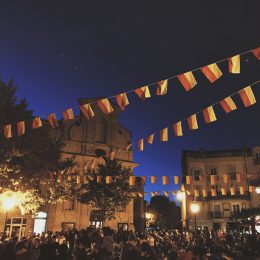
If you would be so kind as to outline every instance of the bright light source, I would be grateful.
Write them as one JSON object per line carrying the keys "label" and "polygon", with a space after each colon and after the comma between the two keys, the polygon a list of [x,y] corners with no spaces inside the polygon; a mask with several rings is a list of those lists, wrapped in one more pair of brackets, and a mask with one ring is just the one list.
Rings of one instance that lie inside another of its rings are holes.
{"label": "bright light source", "polygon": [[16,207],[16,200],[14,196],[10,197],[7,197],[3,199],[2,204],[3,208],[7,211],[14,207],[15,205]]}
{"label": "bright light source", "polygon": [[145,212],[146,219],[152,220],[151,219],[153,218],[153,214],[148,212],[146,214]]}
{"label": "bright light source", "polygon": [[260,187],[256,187],[255,190],[257,194],[260,194]]}
{"label": "bright light source", "polygon": [[200,209],[199,205],[196,203],[192,203],[190,209],[191,207],[191,211],[196,214]]}
{"label": "bright light source", "polygon": [[184,192],[182,192],[178,191],[176,195],[177,200],[182,201],[184,196]]}

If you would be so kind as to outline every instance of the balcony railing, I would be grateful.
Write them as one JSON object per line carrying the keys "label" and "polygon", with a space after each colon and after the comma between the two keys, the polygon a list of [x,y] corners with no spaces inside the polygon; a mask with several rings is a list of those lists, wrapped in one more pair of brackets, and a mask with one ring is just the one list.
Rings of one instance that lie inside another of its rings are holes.
{"label": "balcony railing", "polygon": [[237,211],[229,211],[213,212],[209,212],[209,218],[213,219],[213,218],[217,219],[226,218],[226,219],[231,217],[235,215],[235,216],[239,215],[240,212],[241,214],[241,210]]}

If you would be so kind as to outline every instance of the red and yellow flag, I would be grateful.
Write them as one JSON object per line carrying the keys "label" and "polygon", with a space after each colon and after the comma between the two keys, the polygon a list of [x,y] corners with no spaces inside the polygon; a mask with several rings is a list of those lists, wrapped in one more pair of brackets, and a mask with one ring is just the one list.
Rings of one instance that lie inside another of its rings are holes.
{"label": "red and yellow flag", "polygon": [[53,128],[54,128],[58,127],[58,123],[55,113],[50,113],[52,114],[47,115],[47,119],[52,127]]}
{"label": "red and yellow flag", "polygon": [[186,190],[186,194],[189,196],[191,193],[189,190]]}
{"label": "red and yellow flag", "polygon": [[244,195],[245,193],[245,187],[244,186],[240,186],[239,188],[240,192],[240,195]]}
{"label": "red and yellow flag", "polygon": [[139,141],[138,139],[138,149],[139,151],[143,151],[144,149],[144,139],[140,139]]}
{"label": "red and yellow flag", "polygon": [[229,68],[229,72],[235,74],[239,74],[240,72],[240,55],[236,55],[228,59]]}
{"label": "red and yellow flag", "polygon": [[64,120],[70,120],[74,119],[74,115],[73,110],[72,108],[68,108],[70,109],[66,109],[66,110],[62,112],[62,114],[64,118]]}
{"label": "red and yellow flag", "polygon": [[225,187],[222,187],[221,189],[221,193],[224,197],[225,196],[227,195],[227,191]]}
{"label": "red and yellow flag", "polygon": [[228,97],[226,98],[221,101],[220,100],[220,104],[226,113],[228,113],[232,111],[237,109],[236,105],[232,99],[231,97]]}
{"label": "red and yellow flag", "polygon": [[198,129],[197,117],[196,114],[195,114],[191,115],[191,116],[187,118],[187,120],[189,127],[190,130],[194,130]]}
{"label": "red and yellow flag", "polygon": [[129,103],[126,93],[124,93],[117,95],[116,98],[118,104],[122,110],[125,110],[126,106],[130,104]]}
{"label": "red and yellow flag", "polygon": [[113,112],[113,108],[108,99],[107,98],[103,98],[105,99],[102,99],[98,101],[97,100],[97,104],[102,112],[106,115],[107,115]]}
{"label": "red and yellow flag", "polygon": [[167,80],[163,80],[159,82],[157,82],[157,89],[156,94],[159,95],[163,95],[167,94],[167,92],[168,80],[166,79]]}
{"label": "red and yellow flag", "polygon": [[199,197],[199,190],[194,190],[194,195],[195,197]]}
{"label": "red and yellow flag", "polygon": [[165,128],[160,131],[160,141],[161,141],[163,142],[168,141],[168,128],[167,127]]}
{"label": "red and yellow flag", "polygon": [[17,123],[17,132],[18,136],[22,136],[21,135],[25,134],[25,121],[21,121]]}
{"label": "red and yellow flag", "polygon": [[169,177],[167,176],[162,176],[162,184],[164,185],[168,185],[169,183]]}
{"label": "red and yellow flag", "polygon": [[260,47],[257,48],[253,50],[252,51],[252,52],[257,59],[260,60]]}
{"label": "red and yellow flag", "polygon": [[255,191],[255,187],[253,186],[249,186],[249,192],[251,193]]}
{"label": "red and yellow flag", "polygon": [[83,105],[82,106],[81,104],[80,109],[83,114],[88,120],[94,117],[95,115],[90,105],[91,104],[85,104]]}
{"label": "red and yellow flag", "polygon": [[155,184],[157,181],[157,177],[155,176],[151,176],[151,184]]}
{"label": "red and yellow flag", "polygon": [[173,125],[174,135],[177,136],[183,136],[182,127],[182,122],[180,121],[174,124]]}
{"label": "red and yellow flag", "polygon": [[175,185],[179,184],[179,176],[174,176],[174,183]]}
{"label": "red and yellow flag", "polygon": [[147,137],[147,142],[148,144],[152,144],[154,139],[154,134],[155,133],[151,134]]}
{"label": "red and yellow flag", "polygon": [[217,196],[217,194],[216,189],[211,189],[211,196],[213,197]]}
{"label": "red and yellow flag", "polygon": [[7,138],[11,138],[12,136],[12,131],[11,127],[12,129],[11,124],[10,124],[3,126],[4,134],[4,136]]}
{"label": "red and yellow flag", "polygon": [[210,181],[211,185],[216,185],[217,181],[217,175],[210,175]]}
{"label": "red and yellow flag", "polygon": [[245,88],[240,91],[239,90],[239,94],[245,107],[248,107],[256,103],[256,100],[253,92],[251,88],[251,86],[249,86]]}
{"label": "red and yellow flag", "polygon": [[145,87],[141,87],[137,89],[136,88],[134,92],[144,101],[146,98],[150,98],[151,97],[150,93],[149,88],[148,86],[143,86]]}
{"label": "red and yellow flag", "polygon": [[204,182],[204,176],[203,175],[199,175],[199,180],[200,182]]}
{"label": "red and yellow flag", "polygon": [[188,176],[187,174],[186,179],[186,184],[189,185],[192,183],[192,176]]}
{"label": "red and yellow flag", "polygon": [[204,117],[206,123],[210,123],[215,121],[217,120],[213,107],[214,106],[210,106],[205,109],[203,109],[203,113]]}
{"label": "red and yellow flag", "polygon": [[169,192],[168,191],[164,191],[164,195],[167,197],[169,197]]}
{"label": "red and yellow flag", "polygon": [[239,172],[237,175],[236,173],[236,178],[237,182],[241,182],[241,174]]}
{"label": "red and yellow flag", "polygon": [[97,176],[97,183],[101,183],[102,179],[102,176]]}
{"label": "red and yellow flag", "polygon": [[142,192],[138,192],[138,195],[141,199],[143,197],[143,193]]}
{"label": "red and yellow flag", "polygon": [[203,189],[202,192],[202,194],[204,198],[208,196],[208,193],[206,189]]}
{"label": "red and yellow flag", "polygon": [[146,183],[146,178],[148,177],[145,176],[143,176],[141,177],[144,184]]}
{"label": "red and yellow flag", "polygon": [[155,193],[153,192],[151,192],[151,196],[154,197],[155,195]]}
{"label": "red and yellow flag", "polygon": [[112,176],[106,176],[106,184],[111,184],[112,180]]}
{"label": "red and yellow flag", "polygon": [[134,184],[135,186],[135,179],[136,181],[135,176],[129,176],[129,185],[133,186]]}
{"label": "red and yellow flag", "polygon": [[178,75],[178,78],[181,83],[187,92],[188,91],[192,89],[192,88],[196,86],[197,83],[194,76],[193,77],[193,73],[191,71],[180,75]]}
{"label": "red and yellow flag", "polygon": [[223,174],[223,179],[225,184],[227,184],[230,180],[230,176],[227,174]]}
{"label": "red and yellow flag", "polygon": [[235,188],[234,187],[230,187],[230,193],[232,196],[235,195]]}
{"label": "red and yellow flag", "polygon": [[33,119],[32,124],[32,128],[35,129],[41,127],[42,127],[42,122],[40,117],[37,117]]}
{"label": "red and yellow flag", "polygon": [[202,68],[201,69],[202,72],[211,83],[213,83],[222,76],[222,73],[216,63],[215,63],[208,65]]}

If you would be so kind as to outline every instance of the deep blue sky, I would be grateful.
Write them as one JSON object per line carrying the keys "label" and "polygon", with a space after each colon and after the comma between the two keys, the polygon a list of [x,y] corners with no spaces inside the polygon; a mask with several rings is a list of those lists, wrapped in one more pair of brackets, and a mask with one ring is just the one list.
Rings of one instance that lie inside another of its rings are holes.
{"label": "deep blue sky", "polygon": [[[260,46],[259,19],[260,0],[249,1],[206,1],[131,1],[131,6],[122,1],[116,3],[112,1],[97,5],[90,1],[18,1],[2,0],[0,4],[0,72],[4,81],[12,77],[19,87],[19,97],[26,97],[35,113],[42,116],[54,111],[59,111],[77,104],[77,98],[84,97],[109,96],[154,82],[227,57]],[[242,58],[241,75],[229,75],[226,62],[220,65],[224,76],[214,84],[210,84],[200,72],[194,73],[199,85],[187,94],[177,80],[170,81],[168,95],[161,97],[155,96],[155,88],[151,89],[153,98],[143,103],[133,94],[129,95],[130,105],[121,116],[121,123],[132,131],[134,141],[183,118],[219,100],[259,79],[259,62],[253,55],[249,54]],[[240,101],[236,99],[240,109],[226,116],[220,109],[215,110],[219,120],[210,125],[205,125],[200,116],[200,130],[191,133],[185,125],[183,138],[174,138],[171,130],[169,143],[158,143],[158,137],[154,145],[146,146],[144,152],[134,152],[134,160],[141,164],[134,172],[138,175],[175,175],[181,172],[181,153],[183,149],[197,149],[201,147],[208,149],[238,148],[245,144],[249,146],[260,145],[259,138],[260,129],[259,116],[260,108],[259,103],[247,109],[242,107]],[[145,190],[152,191],[177,189],[174,185],[163,187],[159,185],[147,185]],[[254,88],[256,97],[260,101],[260,86]]]}

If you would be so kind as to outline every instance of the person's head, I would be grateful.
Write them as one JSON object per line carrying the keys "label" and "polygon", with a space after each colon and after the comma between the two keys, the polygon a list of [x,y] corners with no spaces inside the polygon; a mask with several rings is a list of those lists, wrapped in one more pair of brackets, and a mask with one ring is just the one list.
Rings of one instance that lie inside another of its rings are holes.
{"label": "person's head", "polygon": [[112,234],[112,232],[111,228],[107,227],[104,227],[102,230],[104,234],[104,236],[111,236]]}
{"label": "person's head", "polygon": [[128,237],[128,243],[134,246],[138,245],[137,244],[137,240],[136,237],[132,234],[131,233]]}

